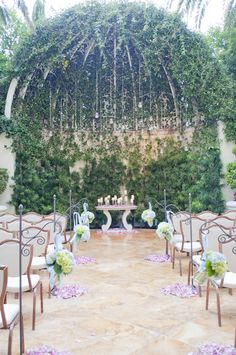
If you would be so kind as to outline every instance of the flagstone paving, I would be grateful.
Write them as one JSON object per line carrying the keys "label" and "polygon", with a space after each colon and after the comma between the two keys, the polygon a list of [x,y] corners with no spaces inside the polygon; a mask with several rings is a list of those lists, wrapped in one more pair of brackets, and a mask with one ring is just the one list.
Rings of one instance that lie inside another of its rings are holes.
{"label": "flagstone paving", "polygon": [[[48,278],[46,270],[41,272],[44,285],[44,315],[37,312],[35,332],[31,330],[32,294],[23,294],[23,305],[26,349],[47,345],[62,350],[67,350],[73,354],[92,355],[96,354],[101,355],[138,354],[182,355],[196,350],[199,345],[208,342],[223,343],[227,345],[233,345],[236,314],[235,295],[231,296],[226,290],[221,290],[222,318],[222,328],[217,327],[217,319],[215,295],[212,291],[210,297],[210,307],[209,311],[204,310],[205,294],[203,289],[203,297],[181,298],[169,295],[165,296],[160,292],[161,288],[173,283],[187,283],[187,259],[183,261],[184,269],[183,277],[179,277],[178,266],[173,270],[170,263],[156,263],[145,260],[146,255],[164,253],[164,242],[157,238],[154,230],[135,230],[132,232],[118,231],[103,233],[99,231],[92,231],[91,241],[79,245],[76,255],[94,257],[97,262],[76,265],[72,274],[63,278],[63,284],[77,284],[88,289],[88,293],[80,297],[65,300],[47,297]],[[8,331],[0,330],[0,355],[6,355]],[[14,329],[13,346],[13,355],[19,354],[19,326]],[[9,296],[8,302],[18,302]]]}

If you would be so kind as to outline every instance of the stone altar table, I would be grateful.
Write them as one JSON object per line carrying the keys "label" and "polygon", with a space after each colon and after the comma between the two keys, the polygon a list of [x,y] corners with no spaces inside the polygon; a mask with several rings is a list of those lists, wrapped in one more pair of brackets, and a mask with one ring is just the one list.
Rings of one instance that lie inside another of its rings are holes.
{"label": "stone altar table", "polygon": [[130,213],[131,211],[136,209],[138,207],[135,205],[130,205],[106,205],[96,206],[96,210],[101,211],[106,215],[107,219],[107,223],[101,226],[103,231],[107,231],[110,227],[112,222],[112,218],[110,212],[108,211],[124,211],[122,217],[122,222],[124,226],[127,231],[131,231],[132,229],[132,225],[127,222],[127,217]]}

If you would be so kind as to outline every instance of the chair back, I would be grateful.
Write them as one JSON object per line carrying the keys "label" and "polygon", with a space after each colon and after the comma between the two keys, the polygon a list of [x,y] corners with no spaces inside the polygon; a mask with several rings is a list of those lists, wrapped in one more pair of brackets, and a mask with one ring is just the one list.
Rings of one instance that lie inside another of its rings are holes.
{"label": "chair back", "polygon": [[225,211],[221,216],[226,216],[235,220],[236,220],[236,210],[227,210],[229,211]]}
{"label": "chair back", "polygon": [[28,244],[33,245],[33,256],[41,256],[46,255],[47,251],[47,247],[49,243],[50,233],[48,230],[43,230],[40,228],[35,226],[31,226],[24,229],[23,228],[22,235],[22,241],[24,244]]}
{"label": "chair back", "polygon": [[[19,277],[19,254],[20,256],[19,244],[20,244],[19,240],[7,240],[0,242],[0,260],[2,265],[7,265],[8,267],[8,276],[13,277]],[[22,275],[25,274],[29,274],[30,269],[32,261],[33,253],[33,246],[31,245],[26,245],[22,244],[21,252],[22,268]]]}
{"label": "chair back", "polygon": [[[59,213],[57,211],[55,214],[55,218],[56,222],[60,224],[61,226],[61,234],[65,233],[66,232],[67,224],[67,216]],[[54,213],[52,213],[43,217],[45,218],[54,220]]]}
{"label": "chair back", "polygon": [[217,218],[218,214],[211,211],[210,211],[206,210],[208,211],[203,211],[195,215],[198,217],[205,220],[206,221],[207,221]]}
{"label": "chair back", "polygon": [[233,228],[231,227],[235,226],[235,220],[226,216],[222,215],[214,219],[209,221],[209,225],[212,225],[217,224],[223,226],[225,228]]}
{"label": "chair back", "polygon": [[8,270],[7,266],[0,266],[0,314],[3,328],[7,328],[7,324],[4,309],[4,305],[6,292],[7,286]]}
{"label": "chair back", "polygon": [[23,218],[24,220],[31,223],[32,224],[34,224],[42,220],[43,216],[37,213],[33,212],[29,212],[25,214],[24,213]]}
{"label": "chair back", "polygon": [[[6,227],[9,231],[12,231],[19,232],[20,224],[20,219],[18,218],[10,222],[7,222]],[[22,221],[22,229],[26,228],[32,225],[32,223],[24,220],[23,218]]]}
{"label": "chair back", "polygon": [[0,228],[0,241],[3,241],[7,239],[13,239],[17,237],[17,235],[15,231],[10,231],[4,228]]}
{"label": "chair back", "polygon": [[18,218],[18,216],[14,214],[10,213],[7,213],[0,215],[0,223],[2,223],[2,227],[5,228],[6,228],[6,223],[9,222],[10,222]]}
{"label": "chair back", "polygon": [[174,227],[174,232],[178,234],[181,234],[181,225],[180,227],[181,221],[185,220],[190,216],[189,212],[185,211],[179,211],[181,212],[173,213],[169,212],[169,217],[172,224],[173,229]]}
{"label": "chair back", "polygon": [[[192,222],[192,240],[193,242],[200,241],[201,243],[201,231],[200,233],[201,228],[206,222],[205,220],[200,218],[196,216],[192,216],[191,220]],[[190,218],[189,218],[185,220],[182,220],[180,225],[181,229],[181,233],[183,237],[183,243],[185,242],[189,242],[191,241],[190,226]]]}
{"label": "chair back", "polygon": [[225,242],[220,242],[219,244],[219,248],[220,252],[222,252],[226,259],[228,264],[229,271],[232,272],[236,273],[236,237],[235,237],[231,239],[228,239],[228,241],[224,243]]}
{"label": "chair back", "polygon": [[230,235],[231,233],[231,229],[229,228],[225,228],[224,226],[215,224],[210,224],[212,225],[202,226],[205,227],[201,229],[202,244],[204,249],[204,251],[219,251],[219,239],[221,236],[226,234]]}

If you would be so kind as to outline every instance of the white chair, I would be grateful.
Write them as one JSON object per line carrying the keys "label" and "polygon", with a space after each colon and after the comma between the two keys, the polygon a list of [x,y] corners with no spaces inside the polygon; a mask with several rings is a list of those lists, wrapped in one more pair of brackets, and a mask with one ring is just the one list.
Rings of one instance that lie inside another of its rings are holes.
{"label": "white chair", "polygon": [[[33,302],[32,325],[32,329],[35,330],[36,304],[36,293],[38,289],[40,292],[40,297],[41,313],[43,313],[43,292],[42,283],[39,275],[35,274],[30,274],[30,270],[33,256],[33,245],[26,245],[22,244],[21,254],[22,262],[22,273],[21,277],[22,287],[22,292],[26,292],[29,291],[33,293]],[[19,240],[7,240],[0,243],[0,259],[2,264],[8,266],[8,273],[7,292],[17,294],[19,294],[20,288],[19,263],[19,258],[20,254],[19,249]]]}
{"label": "white chair", "polygon": [[6,228],[6,223],[9,222],[10,222],[18,218],[18,216],[14,214],[10,213],[7,213],[0,215],[0,223],[2,223],[2,227],[5,228]]}
{"label": "white chair", "polygon": [[227,216],[223,215],[221,215],[216,218],[209,221],[209,226],[212,225],[217,224],[223,226],[225,228],[231,228],[235,226],[235,220]]}
{"label": "white chair", "polygon": [[236,210],[227,210],[229,211],[225,211],[221,216],[226,216],[235,220],[236,220]]}
{"label": "white chair", "polygon": [[171,225],[173,229],[173,235],[175,242],[182,241],[181,228],[180,223],[181,225],[181,221],[186,220],[190,216],[189,212],[185,211],[181,211],[176,213],[171,212],[173,211],[168,211],[167,215],[168,223],[171,224]]}
{"label": "white chair", "polygon": [[[12,345],[13,331],[14,327],[19,320],[20,318],[20,312],[19,305],[17,304],[6,304],[5,302],[7,285],[8,275],[8,270],[7,266],[0,266],[0,329],[9,329],[8,344],[8,350],[7,354],[12,355]],[[22,348],[21,350],[23,354],[24,352],[24,333],[23,331]],[[21,320],[22,324],[22,330],[23,328],[23,316]]]}
{"label": "white chair", "polygon": [[34,226],[31,226],[26,228],[22,230],[22,242],[25,244],[29,244],[33,245],[33,257],[31,267],[32,270],[38,270],[47,268],[45,257],[46,253],[47,253],[47,249],[49,242],[50,235],[48,230],[43,230],[38,227]]}
{"label": "white chair", "polygon": [[235,235],[233,239],[227,238],[227,242],[222,241],[219,241],[219,250],[225,257],[227,261],[228,265],[228,270],[225,275],[223,280],[208,280],[207,284],[206,303],[206,310],[208,310],[209,302],[209,295],[210,283],[214,286],[216,294],[217,308],[218,320],[218,324],[220,327],[222,323],[221,320],[221,313],[220,298],[220,294],[219,290],[221,287],[228,288],[230,292],[231,295],[232,293],[232,289],[236,289],[236,236]]}
{"label": "white chair", "polygon": [[[218,239],[221,235],[226,233],[230,234],[231,233],[231,229],[217,224],[211,224],[210,222],[210,226],[207,222],[207,224],[203,225],[200,232],[200,236],[202,241],[203,251],[201,255],[193,255],[193,266],[198,267],[200,266],[201,259],[204,252],[210,251],[218,251],[219,249],[219,244]],[[190,276],[192,267],[192,263],[191,258],[189,262],[188,277],[188,284],[190,284]]]}
{"label": "white chair", "polygon": [[218,217],[218,214],[208,210],[195,214],[197,215],[194,215],[200,218],[206,220],[204,221],[209,221],[214,219]]}
{"label": "white chair", "polygon": [[202,225],[207,222],[197,217],[193,216],[191,217],[192,225],[192,247],[191,245],[190,224],[190,218],[181,221],[180,224],[181,229],[182,241],[175,243],[173,247],[173,257],[172,264],[174,269],[175,263],[175,257],[176,251],[178,252],[179,264],[180,272],[180,276],[182,276],[182,269],[181,254],[184,253],[191,254],[191,249],[193,253],[197,253],[202,251],[202,244],[200,234],[200,230]]}
{"label": "white chair", "polygon": [[0,241],[3,241],[7,239],[15,239],[17,237],[17,233],[14,231],[10,231],[4,228],[0,228]]}
{"label": "white chair", "polygon": [[37,213],[33,212],[29,212],[25,214],[22,217],[25,221],[30,222],[32,224],[34,224],[42,220],[43,216]]}
{"label": "white chair", "polygon": [[[10,231],[18,232],[20,228],[20,220],[18,217],[17,219],[10,221],[12,222],[7,222],[6,225],[6,229],[8,229]],[[22,228],[24,228],[28,227],[32,225],[32,223],[24,220],[23,218],[22,220]]]}

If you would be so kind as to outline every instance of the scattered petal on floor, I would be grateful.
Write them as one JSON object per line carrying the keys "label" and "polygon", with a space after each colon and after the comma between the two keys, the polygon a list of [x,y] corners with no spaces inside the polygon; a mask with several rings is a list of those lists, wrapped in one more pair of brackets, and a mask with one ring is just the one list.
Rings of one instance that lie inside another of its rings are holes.
{"label": "scattered petal on floor", "polygon": [[144,259],[148,261],[159,263],[163,263],[171,261],[171,257],[170,256],[165,254],[161,255],[156,254],[153,254],[146,256]]}
{"label": "scattered petal on floor", "polygon": [[87,289],[80,286],[76,284],[73,284],[69,285],[65,285],[56,289],[54,293],[55,297],[59,299],[68,299],[74,297],[81,296],[87,293],[88,291]]}
{"label": "scattered petal on floor", "polygon": [[97,234],[102,234],[106,233],[110,234],[114,233],[114,235],[119,234],[131,234],[129,233],[133,234],[137,233],[137,231],[133,229],[130,231],[125,229],[119,228],[112,228],[106,231],[98,230],[97,229]]}
{"label": "scattered petal on floor", "polygon": [[75,259],[76,264],[79,265],[77,264],[82,264],[95,263],[96,261],[96,259],[90,257],[84,256],[76,256]]}
{"label": "scattered petal on floor", "polygon": [[58,350],[55,349],[46,345],[42,346],[41,347],[28,350],[27,350],[26,354],[29,355],[72,355],[72,353],[70,352]]}
{"label": "scattered petal on floor", "polygon": [[207,344],[201,345],[196,352],[187,354],[190,355],[236,355],[236,348],[232,347],[233,346],[228,346],[220,344],[213,343],[209,343]]}
{"label": "scattered petal on floor", "polygon": [[163,293],[165,295],[174,295],[183,298],[187,298],[195,296],[198,294],[198,289],[193,287],[189,285],[177,283],[175,284],[169,285],[163,288],[161,288],[161,293]]}

